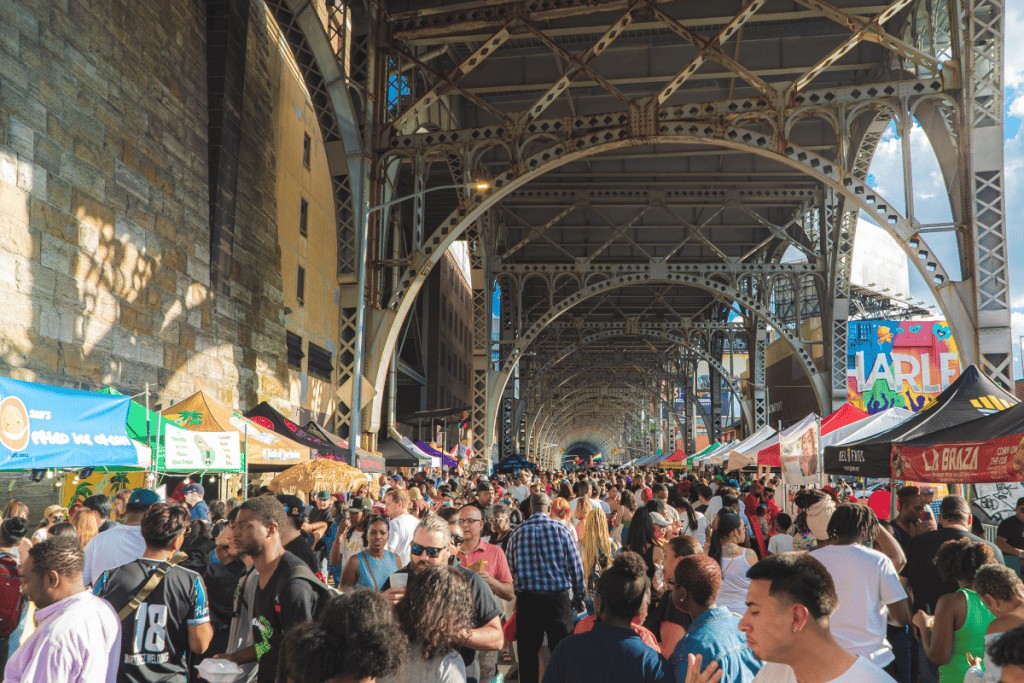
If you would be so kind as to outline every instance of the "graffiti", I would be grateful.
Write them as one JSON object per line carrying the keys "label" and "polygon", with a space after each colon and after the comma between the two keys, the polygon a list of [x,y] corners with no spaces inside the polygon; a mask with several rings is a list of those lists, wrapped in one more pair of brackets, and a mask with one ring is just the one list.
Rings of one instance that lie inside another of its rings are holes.
{"label": "graffiti", "polygon": [[1014,514],[1017,500],[1024,496],[1024,482],[1008,482],[1006,483],[980,484],[974,485],[975,497],[973,503],[983,522],[990,524],[996,524],[1003,519]]}
{"label": "graffiti", "polygon": [[948,326],[941,321],[909,321],[874,320],[870,321],[851,321],[849,325],[847,370],[848,396],[851,403],[873,415],[896,406],[916,413],[921,410],[959,375],[960,367],[955,345]]}

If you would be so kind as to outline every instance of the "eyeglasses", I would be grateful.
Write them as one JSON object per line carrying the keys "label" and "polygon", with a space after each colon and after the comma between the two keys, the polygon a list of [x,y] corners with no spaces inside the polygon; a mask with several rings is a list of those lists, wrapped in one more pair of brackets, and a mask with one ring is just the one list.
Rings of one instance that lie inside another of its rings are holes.
{"label": "eyeglasses", "polygon": [[462,519],[456,520],[460,526],[467,526],[475,523],[484,521],[480,518],[471,518],[467,519]]}
{"label": "eyeglasses", "polygon": [[433,559],[438,557],[445,548],[441,547],[429,547],[413,543],[410,547],[410,553],[416,556],[420,556],[426,553],[427,557]]}

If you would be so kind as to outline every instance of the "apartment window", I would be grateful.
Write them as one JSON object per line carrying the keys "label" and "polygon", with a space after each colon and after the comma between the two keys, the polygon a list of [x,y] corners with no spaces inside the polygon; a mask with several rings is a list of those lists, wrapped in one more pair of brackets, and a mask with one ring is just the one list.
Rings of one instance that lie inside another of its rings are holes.
{"label": "apartment window", "polygon": [[288,366],[297,369],[301,370],[301,364],[305,354],[302,352],[302,337],[287,330],[286,335],[287,359]]}
{"label": "apartment window", "polygon": [[304,302],[305,270],[300,265],[297,270],[296,297],[298,305],[302,306]]}
{"label": "apartment window", "polygon": [[304,197],[300,201],[299,230],[300,236],[304,237],[308,236],[308,215],[309,203]]}
{"label": "apartment window", "polygon": [[302,152],[303,164],[306,169],[310,169],[311,151],[311,138],[308,133],[304,133],[303,138],[303,150]]}
{"label": "apartment window", "polygon": [[331,352],[316,345],[311,342],[309,344],[309,355],[307,365],[309,374],[313,376],[327,381],[331,380],[333,365]]}

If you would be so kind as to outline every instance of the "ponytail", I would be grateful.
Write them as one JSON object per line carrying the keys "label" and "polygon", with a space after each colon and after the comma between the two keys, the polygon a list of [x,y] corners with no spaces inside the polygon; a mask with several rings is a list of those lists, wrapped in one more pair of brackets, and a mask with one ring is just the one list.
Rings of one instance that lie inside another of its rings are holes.
{"label": "ponytail", "polygon": [[730,511],[719,515],[717,527],[712,533],[708,548],[708,555],[720,563],[722,562],[722,556],[723,540],[729,536],[743,524],[742,520],[736,515]]}

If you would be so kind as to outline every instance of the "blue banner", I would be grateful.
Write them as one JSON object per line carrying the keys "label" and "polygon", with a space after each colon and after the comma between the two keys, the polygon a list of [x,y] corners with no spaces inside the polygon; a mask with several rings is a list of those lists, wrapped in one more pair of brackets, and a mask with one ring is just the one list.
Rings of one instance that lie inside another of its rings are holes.
{"label": "blue banner", "polygon": [[17,470],[94,467],[135,466],[139,464],[138,452],[127,435],[126,426],[130,397],[110,395],[43,385],[0,376],[0,470]]}

